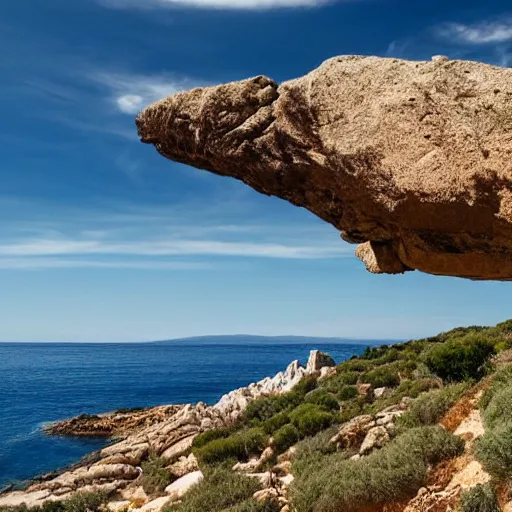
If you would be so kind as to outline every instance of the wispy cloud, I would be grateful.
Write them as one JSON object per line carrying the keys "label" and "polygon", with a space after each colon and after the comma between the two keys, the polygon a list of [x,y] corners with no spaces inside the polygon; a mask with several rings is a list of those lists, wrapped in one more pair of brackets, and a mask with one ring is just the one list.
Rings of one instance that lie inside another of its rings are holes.
{"label": "wispy cloud", "polygon": [[57,257],[47,258],[30,257],[20,258],[6,258],[0,257],[0,270],[31,270],[54,269],[75,269],[79,268],[92,269],[116,269],[121,270],[125,269],[140,270],[172,270],[176,271],[199,270],[207,270],[212,268],[211,264],[200,262],[160,261],[121,261],[117,260],[111,261],[79,258],[69,259]]}
{"label": "wispy cloud", "polygon": [[385,53],[385,57],[403,58],[405,54],[407,47],[410,45],[411,41],[410,39],[406,39],[402,40],[397,40],[393,41],[389,44]]}
{"label": "wispy cloud", "polygon": [[447,23],[442,25],[436,29],[437,35],[445,39],[461,43],[469,44],[473,45],[502,43],[512,41],[512,17],[508,17],[498,20],[490,20],[478,22],[473,24],[451,23]]}
{"label": "wispy cloud", "polygon": [[179,6],[186,7],[218,9],[258,10],[281,8],[314,7],[336,2],[336,0],[96,0],[102,5],[113,8],[133,8],[144,9],[162,7],[175,7]]}
{"label": "wispy cloud", "polygon": [[148,76],[133,74],[96,73],[92,75],[92,79],[109,89],[110,98],[117,110],[125,114],[135,114],[145,106],[155,101],[180,91],[208,84],[190,78],[164,75]]}
{"label": "wispy cloud", "polygon": [[[312,260],[339,258],[352,253],[352,249],[341,241],[332,228],[317,225],[316,221],[296,224],[274,222],[255,224],[249,221],[247,225],[224,222],[212,208],[190,208],[190,204],[171,208],[152,207],[118,211],[114,204],[108,212],[71,210],[47,213],[48,217],[36,215],[32,210],[27,217],[14,218],[4,227],[0,221],[0,268],[20,269],[41,268],[118,268],[184,270],[198,268],[210,268],[230,259],[262,258],[267,259]],[[21,211],[24,203],[2,202],[0,197],[0,214],[4,207]]]}
{"label": "wispy cloud", "polygon": [[74,255],[94,255],[142,256],[215,256],[256,257],[294,259],[320,259],[338,257],[343,253],[341,243],[324,246],[293,245],[273,244],[262,242],[229,242],[218,240],[160,240],[113,243],[100,240],[89,241],[68,239],[34,239],[15,244],[0,245],[0,256],[51,256]]}

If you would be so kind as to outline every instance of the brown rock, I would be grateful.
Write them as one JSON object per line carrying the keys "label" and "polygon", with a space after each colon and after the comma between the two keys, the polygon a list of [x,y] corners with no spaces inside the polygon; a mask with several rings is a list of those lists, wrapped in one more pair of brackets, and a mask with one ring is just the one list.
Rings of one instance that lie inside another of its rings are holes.
{"label": "brown rock", "polygon": [[199,470],[198,462],[195,456],[191,453],[188,457],[181,456],[178,461],[171,465],[169,468],[170,473],[177,478],[179,478],[187,474]]}
{"label": "brown rock", "polygon": [[256,501],[261,502],[269,501],[274,500],[278,498],[278,493],[276,489],[274,488],[267,488],[254,492],[253,497]]}
{"label": "brown rock", "polygon": [[374,399],[374,395],[373,386],[370,384],[358,384],[356,385],[359,396],[364,397],[368,400],[371,401]]}
{"label": "brown rock", "polygon": [[358,447],[364,440],[367,434],[376,424],[374,417],[371,415],[362,415],[354,418],[341,426],[339,432],[331,438],[330,443],[336,445],[338,449],[344,449]]}
{"label": "brown rock", "polygon": [[139,508],[148,501],[148,497],[145,492],[142,486],[138,486],[136,487],[131,487],[121,490],[120,494],[123,499],[128,500],[133,503],[133,502],[137,502],[136,505],[138,506],[131,508]]}
{"label": "brown rock", "polygon": [[272,468],[272,472],[276,474],[278,476],[285,476],[291,473],[292,468],[292,464],[290,460],[286,460],[284,461],[279,463]]}
{"label": "brown rock", "polygon": [[179,411],[183,406],[170,405],[144,409],[134,409],[122,410],[96,415],[88,415],[84,414],[70,419],[52,423],[45,428],[46,433],[54,435],[94,437],[103,436],[124,436],[142,429],[149,426],[159,423],[171,417]]}
{"label": "brown rock", "polygon": [[192,435],[181,440],[171,446],[161,454],[161,457],[167,460],[172,461],[178,459],[191,449],[193,440],[197,435]]}
{"label": "brown rock", "polygon": [[141,141],[154,144],[159,152],[170,159],[238,179],[262,193],[277,196],[305,208],[336,227],[346,241],[361,244],[356,252],[373,273],[399,273],[414,269],[433,274],[457,276],[474,279],[512,280],[512,70],[479,63],[435,58],[427,63],[372,57],[346,56],[332,58],[304,77],[281,84],[262,76],[234,83],[176,94],[145,109],[136,120]]}
{"label": "brown rock", "polygon": [[390,440],[389,434],[387,430],[384,426],[380,425],[371,428],[367,433],[363,441],[359,451],[359,455],[365,455],[377,448],[380,448]]}
{"label": "brown rock", "polygon": [[296,455],[297,451],[296,447],[292,446],[287,450],[283,453],[278,456],[276,461],[280,464],[284,462],[291,461],[292,458]]}

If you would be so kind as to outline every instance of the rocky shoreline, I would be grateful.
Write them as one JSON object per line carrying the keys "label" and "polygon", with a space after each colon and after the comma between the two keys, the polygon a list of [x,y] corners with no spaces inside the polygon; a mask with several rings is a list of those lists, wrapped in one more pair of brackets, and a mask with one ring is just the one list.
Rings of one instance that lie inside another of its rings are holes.
{"label": "rocky shoreline", "polygon": [[[197,435],[210,429],[230,426],[237,420],[251,401],[262,396],[270,396],[288,392],[305,377],[314,374],[327,376],[335,363],[329,356],[318,351],[311,351],[306,367],[302,367],[298,361],[294,361],[282,372],[226,394],[213,407],[201,402],[195,404],[159,406],[147,409],[123,410],[97,415],[84,415],[51,424],[45,429],[48,434],[54,435],[114,437],[120,440],[89,456],[72,467],[61,472],[51,473],[32,480],[26,490],[0,493],[0,507],[14,507],[22,505],[29,507],[38,507],[48,502],[64,501],[77,492],[103,492],[117,495],[124,500],[133,500],[143,493],[139,484],[142,472],[140,465],[149,455],[158,456],[167,462],[172,473],[178,478],[198,470],[197,462],[190,453],[193,440]],[[143,511],[155,510],[150,508]]]}
{"label": "rocky shoreline", "polygon": [[122,409],[106,413],[95,415],[82,415],[61,421],[54,422],[47,425],[44,428],[45,433],[49,435],[55,435],[81,437],[124,437],[137,431],[168,419],[181,410],[185,405],[168,405],[147,408],[127,409]]}

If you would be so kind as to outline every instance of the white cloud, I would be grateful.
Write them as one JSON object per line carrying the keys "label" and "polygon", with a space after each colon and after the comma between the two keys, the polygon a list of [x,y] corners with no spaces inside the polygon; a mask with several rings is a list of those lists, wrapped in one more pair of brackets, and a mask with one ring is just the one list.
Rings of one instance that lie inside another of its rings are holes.
{"label": "white cloud", "polygon": [[141,95],[126,94],[128,95],[121,96],[117,98],[116,102],[120,110],[125,113],[132,113],[139,110],[143,104],[144,99]]}
{"label": "white cloud", "polygon": [[339,242],[335,244],[323,245],[290,245],[260,242],[230,242],[215,240],[158,240],[127,242],[110,242],[99,239],[90,241],[86,240],[60,239],[31,239],[20,243],[0,244],[0,256],[15,256],[24,257],[33,256],[94,255],[138,256],[151,257],[180,256],[217,256],[240,257],[253,257],[295,259],[320,259],[340,257],[344,251],[343,245]]}
{"label": "white cloud", "polygon": [[[232,266],[234,257],[238,263],[252,259],[313,260],[337,259],[353,254],[353,248],[340,239],[335,229],[305,213],[299,221],[279,220],[259,216],[256,223],[246,202],[204,204],[192,202],[174,205],[133,205],[113,202],[84,209],[76,207],[59,207],[0,197],[0,220],[5,212],[10,212],[9,221],[0,221],[0,269],[65,268],[118,268],[180,270],[217,267],[228,263]],[[237,218],[237,223],[230,222],[229,218]]]}
{"label": "white cloud", "polygon": [[185,77],[181,77],[162,75],[149,76],[132,74],[123,74],[97,73],[90,78],[109,89],[110,93],[110,97],[117,110],[125,114],[134,114],[140,111],[144,107],[155,101],[159,100],[177,92],[205,85],[205,83]]}
{"label": "white cloud", "polygon": [[0,270],[28,270],[51,269],[73,269],[80,268],[103,269],[124,269],[147,270],[204,270],[209,269],[213,266],[207,263],[195,262],[167,261],[118,261],[97,260],[74,258],[44,258],[40,257],[18,258],[0,258]]}
{"label": "white cloud", "polygon": [[145,9],[153,7],[176,7],[178,6],[187,7],[217,9],[248,10],[260,10],[280,8],[315,7],[332,3],[337,0],[98,0],[99,3],[108,7],[117,8],[134,8]]}
{"label": "white cloud", "polygon": [[500,20],[484,21],[469,25],[458,23],[447,23],[437,29],[437,34],[445,39],[453,40],[468,44],[480,44],[503,43],[512,40],[512,17]]}

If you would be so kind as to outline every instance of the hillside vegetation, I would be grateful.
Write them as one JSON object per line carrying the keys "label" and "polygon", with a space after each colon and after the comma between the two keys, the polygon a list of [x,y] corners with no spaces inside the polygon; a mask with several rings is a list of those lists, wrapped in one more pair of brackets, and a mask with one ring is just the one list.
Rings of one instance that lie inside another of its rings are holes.
{"label": "hillside vegetation", "polygon": [[[205,478],[164,512],[357,512],[380,511],[385,504],[403,504],[415,497],[420,489],[427,486],[433,470],[460,456],[467,448],[465,441],[442,423],[447,413],[457,404],[483,390],[480,406],[486,433],[472,445],[471,456],[476,458],[491,477],[490,482],[465,491],[458,496],[457,507],[461,512],[500,511],[499,496],[505,496],[512,478],[512,366],[497,365],[512,347],[512,320],[493,327],[458,328],[434,337],[388,346],[370,347],[360,356],[344,361],[323,378],[306,377],[289,393],[259,398],[251,402],[240,419],[229,427],[207,430],[194,438],[192,449]],[[149,493],[162,493],[169,480],[165,473],[165,463],[152,457],[144,466],[143,484]],[[102,507],[89,496],[84,502],[53,504],[44,512],[94,512]],[[275,477],[292,476],[278,491],[263,494],[261,481],[248,473],[262,474],[268,471]],[[372,445],[366,448],[364,425],[371,422],[376,437]]]}
{"label": "hillside vegetation", "polygon": [[[427,482],[429,470],[438,463],[460,455],[464,449],[464,441],[438,425],[444,414],[471,388],[494,370],[493,361],[497,354],[512,347],[512,320],[491,328],[483,327],[458,328],[434,337],[394,345],[368,348],[361,357],[354,357],[338,365],[334,374],[324,379],[307,378],[288,394],[261,398],[250,403],[241,421],[231,428],[209,431],[196,437],[193,450],[203,468],[208,472],[217,465],[230,466],[259,456],[266,446],[272,446],[273,456],[264,466],[269,469],[285,451],[294,445],[296,454],[291,458],[294,480],[288,492],[289,509],[298,512],[330,512],[366,510],[370,507],[412,498]],[[497,372],[495,381],[484,396],[484,416],[488,432],[477,445],[477,453],[484,466],[496,479],[496,483],[512,476],[512,415],[503,412],[512,412],[512,368]],[[356,453],[349,447],[336,446],[329,442],[342,425],[361,415],[373,414],[404,402],[408,404],[408,411],[395,419],[395,435],[383,448],[361,458],[353,457]],[[208,478],[195,489],[194,498],[185,497],[182,505],[171,509],[179,512],[200,512],[198,495],[212,488]],[[492,501],[493,485],[464,497],[465,507],[479,500]],[[246,499],[235,508],[216,508],[211,510],[261,510],[251,500],[251,493],[247,491]],[[267,503],[265,510],[280,510],[278,503]],[[375,398],[374,389],[386,388],[380,397]]]}

